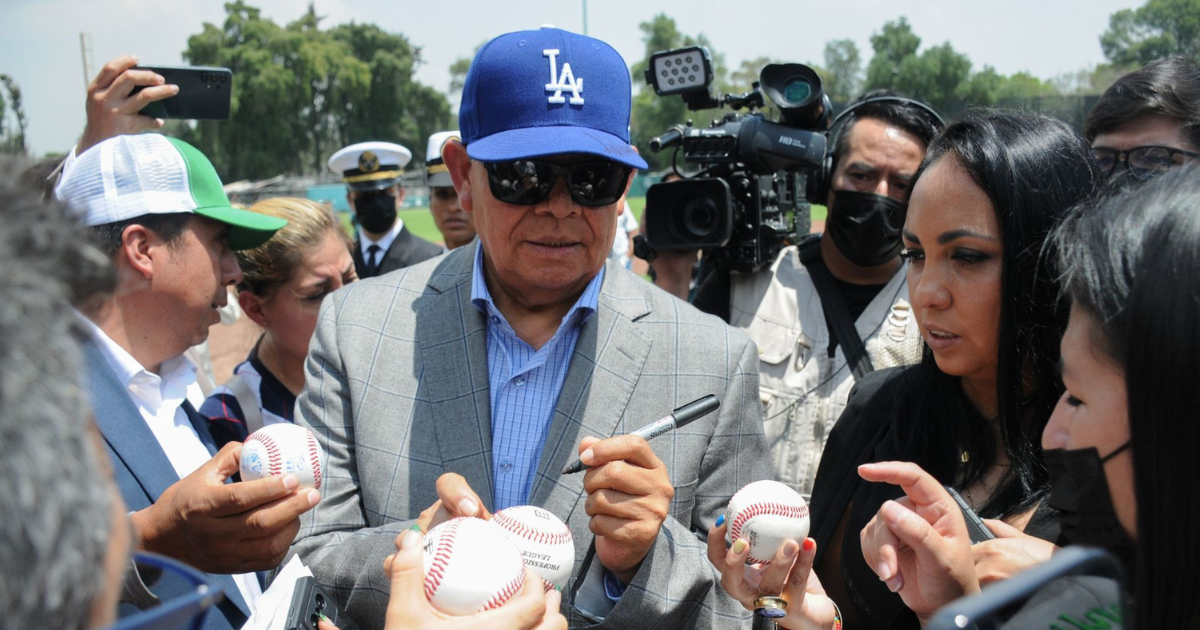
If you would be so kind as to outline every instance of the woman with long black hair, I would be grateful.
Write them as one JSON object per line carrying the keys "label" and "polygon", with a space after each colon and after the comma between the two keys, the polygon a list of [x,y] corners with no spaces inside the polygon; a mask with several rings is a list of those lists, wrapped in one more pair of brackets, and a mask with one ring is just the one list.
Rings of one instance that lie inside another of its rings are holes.
{"label": "woman with long black hair", "polygon": [[751,609],[759,596],[780,593],[789,604],[780,625],[792,629],[833,627],[835,616],[851,627],[883,628],[913,617],[897,594],[897,583],[885,581],[864,560],[859,534],[885,502],[904,496],[896,486],[863,481],[856,468],[865,463],[899,460],[915,462],[942,483],[956,486],[975,511],[1049,542],[1058,537],[1057,521],[1043,503],[1049,485],[1039,446],[1041,433],[1062,391],[1055,374],[1067,312],[1057,304],[1058,285],[1038,257],[1049,233],[1071,208],[1087,198],[1097,186],[1098,172],[1086,143],[1064,123],[1042,116],[985,112],[950,125],[934,139],[914,183],[903,234],[914,313],[927,346],[920,365],[872,373],[856,386],[824,452],[811,502],[812,540],[787,543],[767,570],[740,568],[747,550],[743,540],[724,550],[722,526],[710,531],[710,559],[724,572],[723,587]]}
{"label": "woman with long black hair", "polygon": [[[1192,499],[1200,478],[1195,462],[1200,426],[1195,420],[1200,398],[1195,376],[1200,372],[1200,189],[1200,168],[1189,166],[1171,172],[1152,184],[1119,194],[1069,218],[1053,237],[1070,307],[1070,321],[1061,345],[1064,392],[1041,438],[1051,486],[1047,503],[1058,511],[1065,542],[1104,547],[1123,559],[1134,591],[1133,620],[1125,620],[1126,628],[1200,627],[1200,582],[1194,576],[1200,560],[1200,507]],[[948,495],[926,474],[910,464],[891,462],[863,471],[872,477],[904,478],[909,500],[884,511],[864,535],[864,551],[901,575],[900,596],[926,614],[973,589],[972,556],[960,517],[947,507]]]}

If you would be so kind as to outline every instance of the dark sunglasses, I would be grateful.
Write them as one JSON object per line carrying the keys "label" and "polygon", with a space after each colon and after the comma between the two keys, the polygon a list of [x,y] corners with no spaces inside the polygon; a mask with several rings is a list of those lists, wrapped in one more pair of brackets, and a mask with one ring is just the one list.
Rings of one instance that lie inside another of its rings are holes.
{"label": "dark sunglasses", "polygon": [[1109,176],[1116,170],[1118,163],[1123,163],[1130,173],[1137,179],[1144,179],[1160,173],[1170,168],[1184,163],[1189,159],[1200,158],[1200,154],[1175,148],[1156,146],[1142,146],[1123,151],[1107,148],[1093,148],[1092,152],[1104,176]]}
{"label": "dark sunglasses", "polygon": [[495,198],[505,203],[516,205],[535,205],[547,200],[559,175],[565,175],[568,190],[573,200],[583,207],[599,207],[614,204],[624,193],[627,181],[633,169],[617,162],[602,160],[575,163],[563,165],[536,159],[522,159],[502,162],[482,162],[487,173],[490,191]]}

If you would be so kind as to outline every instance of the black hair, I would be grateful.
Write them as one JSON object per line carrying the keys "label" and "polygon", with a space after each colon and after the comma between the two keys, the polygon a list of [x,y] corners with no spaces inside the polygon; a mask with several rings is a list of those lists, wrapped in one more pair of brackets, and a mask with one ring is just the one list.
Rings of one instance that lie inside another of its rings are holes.
{"label": "black hair", "polygon": [[116,255],[122,245],[123,234],[130,225],[140,225],[154,232],[159,236],[170,246],[174,246],[189,222],[195,215],[191,213],[182,212],[180,213],[148,214],[121,221],[91,227],[94,244],[106,255],[111,258]]}
{"label": "black hair", "polygon": [[1200,469],[1194,465],[1196,445],[1200,443],[1200,424],[1196,419],[1200,396],[1195,377],[1200,370],[1200,216],[1200,166],[1186,164],[1137,189],[1110,197],[1064,223],[1055,235],[1065,290],[1072,302],[1094,318],[1092,343],[1099,356],[1107,356],[1125,375],[1137,512],[1137,538],[1133,577],[1136,627],[1200,627],[1200,600],[1195,595],[1193,572],[1200,559],[1200,506],[1190,499],[1200,481]]}
{"label": "black hair", "polygon": [[[928,146],[938,131],[943,125],[927,111],[915,105],[901,101],[881,101],[861,105],[846,115],[840,123],[832,156],[832,165],[835,170],[841,156],[848,152],[850,131],[857,122],[866,118],[876,119],[901,129],[915,136],[921,140],[923,148]],[[891,90],[885,89],[878,89],[865,92],[846,106],[850,108],[869,99],[888,97],[907,98]]]}
{"label": "black hair", "polygon": [[[996,389],[1000,423],[999,432],[967,400],[959,378],[940,371],[928,346],[915,373],[913,421],[900,428],[900,441],[916,462],[942,482],[966,487],[978,480],[995,464],[1000,445],[1011,463],[999,489],[980,513],[987,518],[1024,512],[1045,497],[1047,474],[1041,459],[1040,436],[1063,390],[1057,375],[1060,338],[1066,326],[1068,311],[1059,301],[1056,277],[1041,254],[1051,229],[1075,206],[1089,198],[1101,178],[1086,142],[1065,123],[1045,116],[980,110],[947,127],[932,143],[915,181],[935,163],[945,158],[957,161],[989,198],[995,211],[1003,243]],[[968,461],[959,458],[965,451]]]}
{"label": "black hair", "polygon": [[1119,129],[1139,117],[1149,114],[1160,114],[1179,120],[1185,136],[1194,147],[1200,148],[1200,65],[1186,57],[1175,56],[1157,60],[1120,78],[1105,91],[1086,119],[1083,134],[1090,144],[1098,135]]}

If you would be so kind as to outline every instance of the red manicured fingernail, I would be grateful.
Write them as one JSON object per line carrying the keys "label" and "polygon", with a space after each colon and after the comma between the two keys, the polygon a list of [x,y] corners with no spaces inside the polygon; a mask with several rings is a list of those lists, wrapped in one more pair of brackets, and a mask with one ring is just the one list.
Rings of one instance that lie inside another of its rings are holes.
{"label": "red manicured fingernail", "polygon": [[803,543],[803,550],[807,552],[812,551],[815,547],[815,541],[810,538],[806,538]]}

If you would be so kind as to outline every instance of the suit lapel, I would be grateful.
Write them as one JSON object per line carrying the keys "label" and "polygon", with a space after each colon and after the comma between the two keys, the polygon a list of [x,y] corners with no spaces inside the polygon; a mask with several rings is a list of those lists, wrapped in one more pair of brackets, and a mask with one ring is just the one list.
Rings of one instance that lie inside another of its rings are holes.
{"label": "suit lapel", "polygon": [[[126,391],[96,346],[88,340],[84,345],[88,382],[94,419],[109,448],[118,460],[113,462],[114,467],[123,465],[138,483],[150,503],[154,503],[169,486],[179,481],[178,475]],[[210,574],[224,589],[225,601],[217,606],[235,628],[244,623],[249,608],[231,576]],[[201,417],[186,400],[184,405],[190,420],[210,452],[215,453],[213,441]],[[122,488],[123,493],[131,490]]]}
{"label": "suit lapel", "polygon": [[649,302],[643,297],[645,288],[629,284],[635,280],[618,266],[608,263],[596,314],[583,325],[556,408],[531,492],[530,504],[542,506],[565,520],[570,520],[584,494],[582,474],[563,476],[560,471],[577,458],[579,441],[585,436],[608,437],[631,430],[652,419],[633,418],[634,426],[625,426],[623,415],[645,362],[651,350],[652,340],[639,331],[635,322],[650,312]]}
{"label": "suit lapel", "polygon": [[379,275],[405,267],[413,263],[407,259],[407,254],[411,248],[411,242],[412,237],[406,226],[402,226],[400,231],[389,247],[387,251],[383,252],[380,259],[379,270]]}
{"label": "suit lapel", "polygon": [[97,347],[89,341],[84,344],[93,413],[96,423],[109,447],[124,466],[140,484],[150,502],[155,502],[165,489],[179,480],[176,472],[124,387],[119,381]]}
{"label": "suit lapel", "polygon": [[361,247],[361,240],[355,236],[352,256],[357,276],[362,280],[371,276],[367,267]]}
{"label": "suit lapel", "polygon": [[444,271],[437,272],[428,283],[433,291],[416,300],[418,342],[422,368],[421,383],[427,393],[444,469],[463,475],[490,510],[493,496],[489,382],[487,365],[486,328],[484,317],[470,301],[472,275],[476,244],[453,251],[443,264]]}

